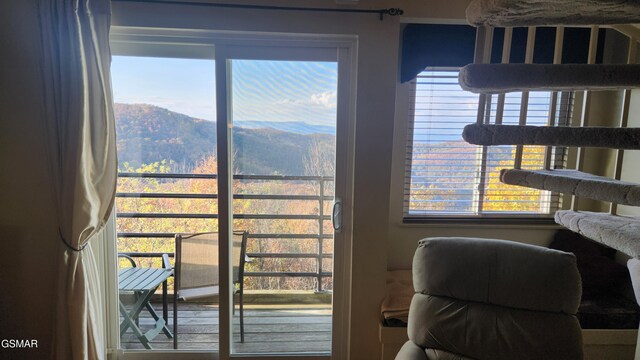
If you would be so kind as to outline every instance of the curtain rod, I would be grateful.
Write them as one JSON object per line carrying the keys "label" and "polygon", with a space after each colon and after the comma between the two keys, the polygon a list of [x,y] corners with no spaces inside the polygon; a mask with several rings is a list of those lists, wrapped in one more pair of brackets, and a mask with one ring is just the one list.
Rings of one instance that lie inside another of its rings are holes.
{"label": "curtain rod", "polygon": [[380,20],[383,20],[384,15],[395,16],[403,15],[404,11],[399,8],[377,9],[372,9],[368,10],[364,9],[345,9],[323,8],[301,7],[276,6],[266,5],[231,4],[223,3],[212,3],[185,1],[165,0],[112,0],[112,2],[145,3],[177,5],[229,8],[248,9],[271,10],[302,11],[325,12],[358,13],[370,13],[379,14]]}

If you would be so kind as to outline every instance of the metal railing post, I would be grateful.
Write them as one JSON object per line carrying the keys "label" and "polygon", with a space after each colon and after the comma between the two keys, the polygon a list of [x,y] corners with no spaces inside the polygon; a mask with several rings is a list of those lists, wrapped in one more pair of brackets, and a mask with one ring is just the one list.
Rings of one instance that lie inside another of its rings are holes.
{"label": "metal railing post", "polygon": [[317,268],[318,272],[317,277],[317,292],[323,292],[322,285],[323,259],[323,236],[324,214],[324,181],[321,175],[318,180],[319,186],[319,215],[318,246],[318,253],[317,260],[318,264]]}

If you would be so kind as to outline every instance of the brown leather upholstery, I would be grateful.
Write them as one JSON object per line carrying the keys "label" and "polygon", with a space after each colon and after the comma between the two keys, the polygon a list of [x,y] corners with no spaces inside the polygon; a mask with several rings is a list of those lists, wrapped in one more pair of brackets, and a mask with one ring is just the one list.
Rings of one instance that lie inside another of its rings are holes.
{"label": "brown leather upholstery", "polygon": [[[411,303],[408,327],[409,343],[399,353],[395,360],[423,359],[432,360],[505,360],[524,359],[567,360],[582,359],[582,334],[576,315],[581,295],[581,280],[572,254],[546,248],[507,241],[472,238],[428,238],[420,241],[413,263],[413,281],[416,292]],[[422,349],[422,357],[416,355],[416,348]]]}

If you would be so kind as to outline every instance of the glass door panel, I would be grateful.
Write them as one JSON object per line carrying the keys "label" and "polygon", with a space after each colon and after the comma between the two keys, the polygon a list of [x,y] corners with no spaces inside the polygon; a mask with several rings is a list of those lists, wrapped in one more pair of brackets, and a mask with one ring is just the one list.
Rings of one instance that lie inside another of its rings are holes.
{"label": "glass door panel", "polygon": [[245,255],[232,260],[237,271],[233,271],[234,286],[231,353],[239,354],[331,353],[333,250],[333,230],[330,217],[333,202],[336,148],[336,113],[338,78],[338,61],[298,61],[233,59],[228,61],[231,133],[230,149],[233,179],[233,231],[246,232]]}
{"label": "glass door panel", "polygon": [[[140,272],[163,269],[163,255],[169,255],[170,267],[177,271],[175,234],[184,234],[181,270],[181,291],[205,284],[213,287],[219,284],[217,264],[217,244],[194,241],[188,234],[218,231],[217,173],[215,109],[215,64],[213,60],[180,58],[129,56],[114,56],[112,63],[112,79],[114,92],[119,169],[116,209],[117,214],[118,252],[131,258]],[[168,302],[163,302],[163,284],[151,284],[145,289],[126,286],[124,277],[136,274],[123,273],[134,264],[124,256],[120,258],[120,297],[121,347],[125,349],[173,349],[175,345],[179,350],[200,349],[219,350],[219,329],[218,298],[215,291],[200,292],[177,302],[177,326],[174,328],[173,294],[175,290],[175,276],[168,277]],[[166,322],[166,327],[149,341],[144,340],[139,334],[150,334],[162,322]],[[136,307],[140,308],[139,314],[135,314]],[[141,298],[148,294],[148,301]]]}

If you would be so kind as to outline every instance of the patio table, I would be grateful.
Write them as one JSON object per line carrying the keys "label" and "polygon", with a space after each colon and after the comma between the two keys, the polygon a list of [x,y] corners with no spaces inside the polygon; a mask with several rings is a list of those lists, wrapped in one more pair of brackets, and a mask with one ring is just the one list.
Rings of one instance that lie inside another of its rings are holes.
{"label": "patio table", "polygon": [[[120,327],[120,337],[130,327],[145,348],[151,349],[149,342],[161,332],[164,332],[167,337],[171,338],[173,335],[166,325],[166,320],[159,316],[150,304],[150,299],[157,289],[167,278],[173,274],[173,269],[157,268],[149,268],[132,267],[119,270],[119,289],[120,293],[132,293],[137,295],[136,301],[131,310],[127,311],[120,298],[119,304],[120,312],[123,318]],[[156,321],[154,328],[144,334],[136,322],[140,313],[145,307]]]}

